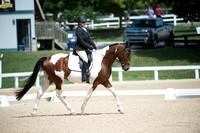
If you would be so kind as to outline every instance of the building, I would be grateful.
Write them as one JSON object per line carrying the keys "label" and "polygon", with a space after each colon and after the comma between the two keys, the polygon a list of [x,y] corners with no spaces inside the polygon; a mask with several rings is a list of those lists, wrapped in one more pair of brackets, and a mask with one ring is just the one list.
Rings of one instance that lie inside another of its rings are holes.
{"label": "building", "polygon": [[37,11],[37,18],[41,19],[45,19],[44,15],[42,11],[38,0],[0,0],[0,47],[0,51],[24,51],[22,50],[29,51],[33,51],[37,50],[36,45],[35,27],[35,15]]}

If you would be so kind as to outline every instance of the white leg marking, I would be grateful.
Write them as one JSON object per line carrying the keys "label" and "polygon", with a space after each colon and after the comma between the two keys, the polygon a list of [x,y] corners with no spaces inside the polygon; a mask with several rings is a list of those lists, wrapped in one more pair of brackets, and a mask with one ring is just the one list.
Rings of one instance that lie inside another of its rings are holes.
{"label": "white leg marking", "polygon": [[70,112],[71,114],[75,114],[75,112],[67,102],[68,101],[64,100],[62,93],[62,90],[56,90],[56,95],[60,100],[66,107]]}
{"label": "white leg marking", "polygon": [[85,98],[85,100],[81,107],[81,114],[84,115],[86,113],[84,111],[87,103],[91,96],[93,92],[92,84],[89,88],[89,89]]}
{"label": "white leg marking", "polygon": [[44,82],[41,88],[40,87],[37,93],[37,95],[34,106],[33,111],[31,114],[32,116],[36,116],[36,114],[39,104],[40,99],[44,93],[48,88],[50,86],[49,82],[48,77],[45,71],[44,72]]}
{"label": "white leg marking", "polygon": [[111,88],[107,88],[113,95],[115,97],[118,108],[118,111],[122,113],[122,110],[121,103],[117,95],[117,93],[115,89],[113,88],[115,87],[109,87]]}

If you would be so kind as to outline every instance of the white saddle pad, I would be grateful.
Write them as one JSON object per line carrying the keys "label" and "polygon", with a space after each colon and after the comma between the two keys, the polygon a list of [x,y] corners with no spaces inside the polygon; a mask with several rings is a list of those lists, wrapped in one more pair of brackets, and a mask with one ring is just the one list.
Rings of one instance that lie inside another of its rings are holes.
{"label": "white saddle pad", "polygon": [[[73,71],[80,71],[81,72],[82,71],[80,67],[79,60],[80,62],[79,57],[80,56],[73,55],[72,51],[69,55],[68,66],[69,69]],[[92,64],[93,63],[92,61],[89,69],[90,70],[92,66]]]}

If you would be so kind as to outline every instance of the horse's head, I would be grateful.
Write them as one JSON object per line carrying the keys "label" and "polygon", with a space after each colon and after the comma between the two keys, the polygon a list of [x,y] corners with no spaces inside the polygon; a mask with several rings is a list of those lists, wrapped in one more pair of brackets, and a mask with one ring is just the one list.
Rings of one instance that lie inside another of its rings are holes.
{"label": "horse's head", "polygon": [[118,54],[118,58],[122,66],[122,69],[125,71],[129,70],[130,66],[131,58],[131,50],[130,45],[128,41],[127,40],[124,46],[123,50],[121,50]]}

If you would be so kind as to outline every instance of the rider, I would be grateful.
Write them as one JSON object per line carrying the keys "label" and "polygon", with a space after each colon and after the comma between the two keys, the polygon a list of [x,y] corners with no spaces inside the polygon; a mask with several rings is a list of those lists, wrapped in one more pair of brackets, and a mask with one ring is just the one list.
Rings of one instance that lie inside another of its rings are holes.
{"label": "rider", "polygon": [[85,16],[79,16],[77,19],[78,27],[77,25],[76,31],[77,41],[74,48],[75,48],[76,52],[80,57],[83,61],[82,74],[82,81],[85,82],[83,81],[89,82],[89,71],[87,69],[88,57],[86,52],[87,50],[91,50],[95,49],[96,50],[97,48],[93,41],[90,38],[90,34],[87,28],[85,27],[86,23],[87,20],[86,20]]}

